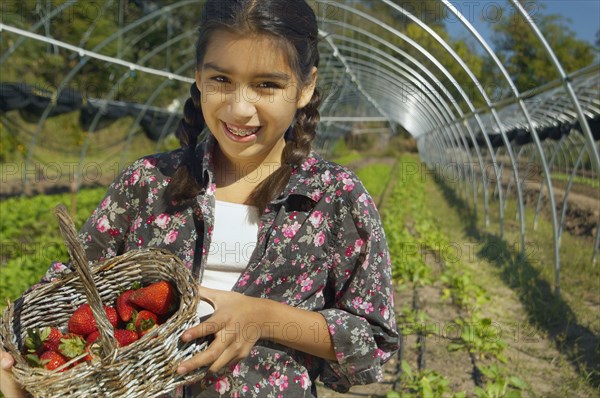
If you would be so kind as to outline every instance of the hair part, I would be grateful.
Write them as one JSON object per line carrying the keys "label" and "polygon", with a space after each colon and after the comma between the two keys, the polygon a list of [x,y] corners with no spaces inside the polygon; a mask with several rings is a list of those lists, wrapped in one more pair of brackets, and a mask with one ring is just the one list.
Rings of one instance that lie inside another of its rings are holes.
{"label": "hair part", "polygon": [[[318,39],[318,26],[314,12],[305,0],[207,0],[201,18],[196,49],[196,68],[201,68],[209,44],[214,32],[218,30],[224,30],[241,35],[254,34],[271,36],[281,44],[290,66],[301,85],[305,87],[313,83],[313,68],[319,66]],[[296,112],[295,119],[291,134],[286,134],[286,145],[282,153],[281,166],[255,188],[248,198],[247,203],[258,207],[261,215],[267,204],[278,196],[288,183],[294,167],[300,166],[309,154],[319,120],[320,93],[316,88],[312,97],[307,105]],[[184,107],[184,116],[177,130],[176,135],[185,151],[183,162],[176,171],[167,190],[169,200],[183,202],[193,199],[200,191],[201,177],[197,175],[199,161],[195,153],[198,137],[204,128],[205,124],[200,104],[201,94],[194,83],[191,89],[191,95]]]}

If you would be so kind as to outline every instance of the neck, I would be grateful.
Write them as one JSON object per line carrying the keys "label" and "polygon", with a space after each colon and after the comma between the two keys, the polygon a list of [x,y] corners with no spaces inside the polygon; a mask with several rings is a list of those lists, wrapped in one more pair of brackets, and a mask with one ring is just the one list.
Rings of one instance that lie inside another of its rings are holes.
{"label": "neck", "polygon": [[277,169],[281,166],[281,161],[285,140],[280,141],[269,152],[262,156],[250,159],[229,157],[216,145],[214,154],[215,178],[218,187],[223,187],[242,182],[247,185],[257,185],[273,173]]}

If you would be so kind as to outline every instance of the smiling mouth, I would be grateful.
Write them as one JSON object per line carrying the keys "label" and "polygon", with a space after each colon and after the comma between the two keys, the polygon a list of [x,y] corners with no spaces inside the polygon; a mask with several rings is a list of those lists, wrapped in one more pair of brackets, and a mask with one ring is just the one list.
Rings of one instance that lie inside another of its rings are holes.
{"label": "smiling mouth", "polygon": [[224,123],[224,124],[228,131],[234,135],[241,137],[244,137],[252,135],[256,133],[260,130],[261,126],[255,127],[240,127],[226,123]]}

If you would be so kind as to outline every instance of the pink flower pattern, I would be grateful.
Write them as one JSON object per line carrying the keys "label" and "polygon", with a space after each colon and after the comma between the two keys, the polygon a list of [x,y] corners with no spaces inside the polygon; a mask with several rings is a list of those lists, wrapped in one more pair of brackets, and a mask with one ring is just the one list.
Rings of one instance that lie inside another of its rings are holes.
{"label": "pink flower pattern", "polygon": [[[200,381],[203,391],[198,397],[203,398],[224,396],[255,397],[308,397],[316,379],[320,378],[327,387],[344,392],[353,385],[380,381],[382,363],[398,349],[399,343],[395,320],[389,253],[379,215],[371,198],[358,178],[350,171],[311,152],[303,164],[295,169],[282,195],[268,206],[260,221],[257,247],[250,263],[232,290],[251,296],[267,298],[320,313],[324,317],[338,360],[327,361],[270,343],[257,343],[248,356],[234,366]],[[208,177],[194,207],[179,207],[176,212],[168,209],[163,199],[165,190],[183,155],[183,150],[148,156],[133,163],[110,186],[106,196],[80,231],[80,239],[91,262],[121,254],[125,251],[146,247],[156,247],[170,250],[199,275],[207,257],[214,227],[215,186],[212,153],[216,141],[210,136],[197,149],[203,172]],[[53,263],[40,283],[46,283],[57,278],[71,267]],[[181,397],[181,391],[174,391],[170,397]],[[203,224],[203,228],[196,230],[197,224]]]}

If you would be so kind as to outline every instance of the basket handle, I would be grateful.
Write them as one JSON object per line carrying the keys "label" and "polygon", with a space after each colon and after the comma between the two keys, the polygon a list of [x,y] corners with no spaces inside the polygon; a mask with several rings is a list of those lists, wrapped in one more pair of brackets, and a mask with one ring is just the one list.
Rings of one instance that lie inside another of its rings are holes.
{"label": "basket handle", "polygon": [[100,341],[102,361],[109,360],[114,357],[117,345],[116,341],[113,334],[113,328],[109,321],[104,309],[102,301],[89,268],[87,257],[85,251],[78,239],[74,224],[65,206],[61,204],[55,208],[55,213],[58,219],[59,227],[71,258],[73,267],[79,276],[83,284],[84,292],[90,306],[100,334],[99,342]]}

